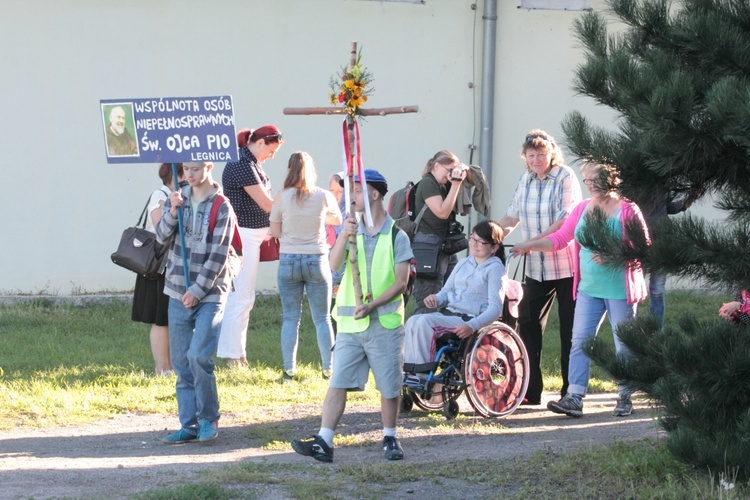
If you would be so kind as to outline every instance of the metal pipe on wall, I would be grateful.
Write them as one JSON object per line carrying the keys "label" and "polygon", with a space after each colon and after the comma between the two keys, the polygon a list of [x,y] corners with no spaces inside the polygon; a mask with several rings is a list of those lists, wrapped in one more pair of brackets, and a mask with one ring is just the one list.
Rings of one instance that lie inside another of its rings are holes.
{"label": "metal pipe on wall", "polygon": [[479,164],[482,168],[489,187],[492,186],[494,110],[495,90],[497,10],[497,0],[485,0],[485,7],[483,15],[483,45],[482,68],[482,84],[480,123]]}

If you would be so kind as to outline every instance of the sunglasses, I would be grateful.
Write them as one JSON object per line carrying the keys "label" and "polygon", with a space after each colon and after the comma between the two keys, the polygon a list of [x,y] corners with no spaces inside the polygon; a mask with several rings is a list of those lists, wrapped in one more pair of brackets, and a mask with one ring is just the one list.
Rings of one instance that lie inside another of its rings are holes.
{"label": "sunglasses", "polygon": [[530,134],[525,137],[525,142],[528,142],[533,140],[534,139],[541,139],[548,142],[553,143],[554,143],[548,136],[539,134]]}
{"label": "sunglasses", "polygon": [[262,140],[263,138],[268,145],[269,141],[271,143],[281,142],[283,139],[283,137],[281,133],[277,134],[273,134],[262,137],[261,138]]}

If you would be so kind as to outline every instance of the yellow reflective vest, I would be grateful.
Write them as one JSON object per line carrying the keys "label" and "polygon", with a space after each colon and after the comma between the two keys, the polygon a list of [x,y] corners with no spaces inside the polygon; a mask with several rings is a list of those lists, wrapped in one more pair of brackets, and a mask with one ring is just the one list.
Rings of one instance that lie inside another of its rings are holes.
{"label": "yellow reflective vest", "polygon": [[[388,235],[379,232],[373,253],[370,276],[368,275],[364,248],[364,239],[362,234],[357,234],[357,256],[363,295],[366,296],[378,297],[395,282],[394,242],[398,230],[392,221]],[[365,331],[370,325],[370,316],[355,321],[354,316],[356,304],[351,267],[351,262],[347,260],[345,271],[338,291],[333,315],[337,322],[337,333],[359,333]],[[404,323],[404,307],[402,293],[391,301],[377,308],[378,320],[383,327],[389,329],[396,329]]]}

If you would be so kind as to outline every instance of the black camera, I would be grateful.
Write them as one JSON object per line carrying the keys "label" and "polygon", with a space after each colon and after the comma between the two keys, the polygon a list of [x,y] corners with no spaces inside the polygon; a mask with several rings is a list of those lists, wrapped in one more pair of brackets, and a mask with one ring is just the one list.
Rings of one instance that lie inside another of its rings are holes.
{"label": "black camera", "polygon": [[455,220],[451,220],[447,226],[447,231],[446,236],[450,236],[462,233],[464,232],[464,228],[463,224]]}
{"label": "black camera", "polygon": [[464,225],[454,219],[448,222],[448,224],[445,238],[444,238],[441,250],[444,254],[451,255],[466,249],[468,246],[468,241],[464,232]]}

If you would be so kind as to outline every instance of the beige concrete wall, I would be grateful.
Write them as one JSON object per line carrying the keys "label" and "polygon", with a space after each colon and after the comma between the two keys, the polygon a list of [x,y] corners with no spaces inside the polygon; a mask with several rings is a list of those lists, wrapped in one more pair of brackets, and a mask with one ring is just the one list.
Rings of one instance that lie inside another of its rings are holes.
{"label": "beige concrete wall", "polygon": [[[276,158],[265,165],[276,189],[281,185],[289,153],[304,149],[314,156],[322,183],[342,166],[338,118],[283,116],[282,109],[288,106],[326,106],[329,77],[348,62],[349,42],[356,39],[363,49],[363,62],[375,74],[375,93],[367,105],[374,107],[419,104],[420,114],[369,118],[362,127],[365,164],[383,171],[394,190],[410,179],[417,179],[427,159],[440,149],[451,149],[468,163],[470,143],[479,141],[480,92],[483,1],[472,11],[470,0],[427,0],[426,5],[350,0],[145,0],[121,1],[29,0],[22,2],[4,0],[0,20],[0,148],[4,154],[5,231],[0,246],[0,292],[52,292],[129,290],[135,276],[113,265],[109,258],[126,226],[134,224],[147,197],[159,184],[155,165],[107,165],[98,102],[101,98],[133,98],[232,94],[238,128],[273,123],[280,127],[287,139]],[[560,138],[560,120],[570,109],[580,109],[603,125],[612,125],[612,115],[607,109],[594,107],[590,100],[572,96],[571,77],[581,57],[571,37],[571,23],[581,13],[519,10],[515,0],[499,0],[493,217],[502,216],[521,168],[518,148],[528,128],[541,127]],[[263,264],[258,288],[275,288],[275,264]],[[223,164],[217,164],[216,177],[220,181]]]}

